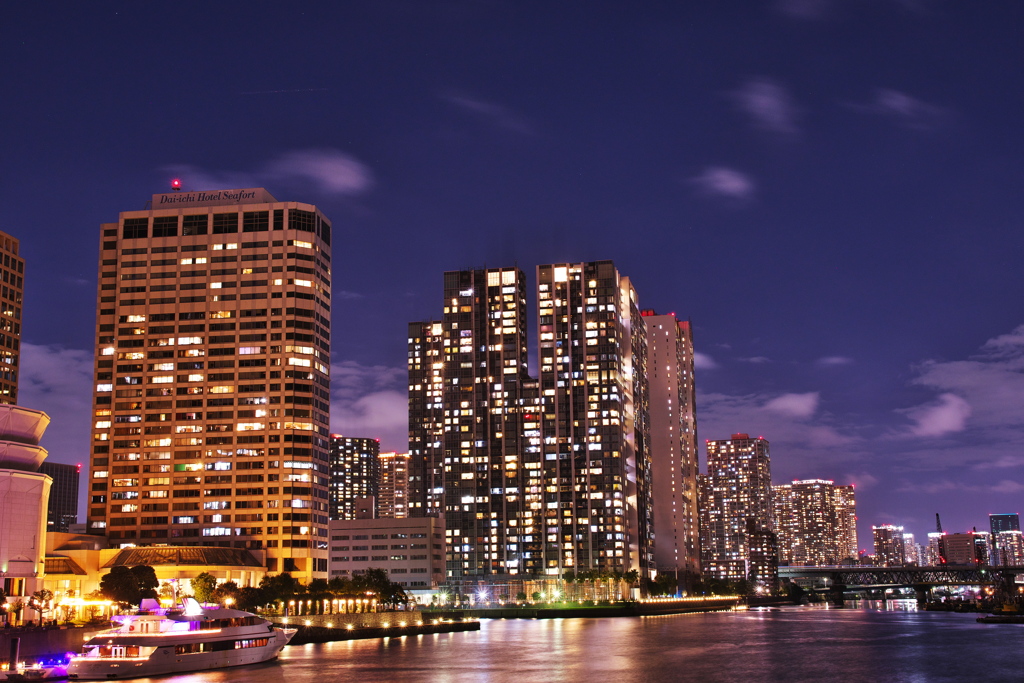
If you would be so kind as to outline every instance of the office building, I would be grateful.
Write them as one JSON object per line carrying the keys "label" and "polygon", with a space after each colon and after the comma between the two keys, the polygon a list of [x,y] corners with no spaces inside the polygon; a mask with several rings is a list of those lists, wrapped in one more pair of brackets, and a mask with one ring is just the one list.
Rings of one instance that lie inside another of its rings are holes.
{"label": "office building", "polygon": [[106,534],[114,546],[157,545],[213,546],[264,551],[267,571],[287,571],[304,581],[327,576],[329,366],[330,362],[331,224],[314,205],[278,201],[263,188],[156,194],[144,210],[122,211],[117,222],[101,225],[95,397],[88,513],[89,532]]}
{"label": "office building", "polygon": [[703,549],[705,573],[711,577],[731,581],[743,580],[750,577],[752,567],[750,530],[773,532],[775,527],[771,478],[769,442],[762,437],[751,438],[748,434],[738,433],[726,440],[710,440],[706,442],[708,470],[705,481],[706,515],[707,531],[705,536],[707,544]]}
{"label": "office building", "polygon": [[674,314],[658,315],[652,310],[643,310],[641,314],[645,321],[647,353],[647,372],[649,391],[651,476],[655,537],[655,560],[658,571],[690,572],[697,575],[700,571],[700,547],[697,486],[698,458],[696,437],[694,359],[692,329],[689,322],[678,320]]}
{"label": "office building", "polygon": [[380,477],[379,496],[377,506],[377,516],[381,518],[389,518],[400,519],[408,517],[409,481],[409,465],[410,457],[408,453],[387,452],[379,454],[380,468]]}
{"label": "office building", "polygon": [[797,480],[787,484],[774,486],[774,514],[779,541],[780,562],[794,566],[814,566],[837,565],[844,561],[856,558],[856,554],[850,554],[847,526],[853,500],[846,490],[853,487],[836,486],[832,480],[810,480]]}
{"label": "office building", "polygon": [[356,501],[361,498],[371,497],[376,501],[379,497],[381,474],[380,451],[379,440],[372,438],[346,437],[339,434],[331,434],[329,442],[330,446],[330,483],[329,506],[331,519],[356,519]]}
{"label": "office building", "polygon": [[544,486],[542,550],[544,574],[557,576],[568,570],[639,571],[643,576],[655,569],[645,324],[638,307],[637,294],[629,279],[621,275],[610,260],[586,263],[541,265],[537,270],[540,394],[544,403],[540,428]]}
{"label": "office building", "polygon": [[0,310],[0,404],[16,404],[18,400],[18,381],[20,362],[20,349],[22,306],[24,287],[24,261],[19,255],[19,240],[0,231]]}
{"label": "office building", "polygon": [[396,518],[330,520],[330,577],[353,578],[372,568],[386,570],[391,580],[410,590],[435,588],[445,582],[445,525],[443,517]]}
{"label": "office building", "polygon": [[979,554],[979,546],[977,536],[973,533],[956,533],[954,534],[944,534],[941,539],[941,552],[946,564],[959,566],[968,565],[978,565],[984,560]]}
{"label": "office building", "polygon": [[77,523],[79,487],[81,465],[73,465],[57,463],[43,462],[38,471],[51,477],[53,481],[49,497],[47,516],[47,532],[58,532],[65,533],[69,532],[70,526]]}
{"label": "office building", "polygon": [[442,320],[409,325],[410,512],[417,516],[444,515],[448,545],[447,572],[450,579],[515,575],[539,571],[537,547],[541,533],[541,459],[536,408],[536,382],[528,376],[526,330],[526,284],[524,274],[517,267],[446,272],[444,276]]}
{"label": "office building", "polygon": [[875,565],[883,567],[898,567],[906,564],[903,536],[904,527],[887,524],[872,527],[875,556]]}

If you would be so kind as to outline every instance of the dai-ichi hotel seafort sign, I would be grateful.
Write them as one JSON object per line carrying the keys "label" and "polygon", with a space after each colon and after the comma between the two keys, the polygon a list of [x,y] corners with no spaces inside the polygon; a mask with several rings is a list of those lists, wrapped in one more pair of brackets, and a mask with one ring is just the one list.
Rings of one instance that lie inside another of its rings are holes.
{"label": "dai-ichi hotel seafort sign", "polygon": [[220,205],[234,203],[256,204],[261,203],[274,203],[278,201],[263,188],[249,188],[226,190],[178,192],[163,194],[153,194],[152,199],[152,209],[173,208],[184,206],[199,206]]}

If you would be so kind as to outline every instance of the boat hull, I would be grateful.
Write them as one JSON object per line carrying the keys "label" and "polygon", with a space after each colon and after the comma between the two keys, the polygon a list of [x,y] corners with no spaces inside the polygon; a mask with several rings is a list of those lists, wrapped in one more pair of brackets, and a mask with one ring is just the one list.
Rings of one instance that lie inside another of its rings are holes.
{"label": "boat hull", "polygon": [[275,659],[294,634],[294,631],[275,630],[273,636],[265,646],[220,651],[177,654],[174,645],[160,647],[146,659],[129,659],[77,657],[70,662],[67,671],[69,680],[111,680],[186,673],[205,670],[257,664]]}

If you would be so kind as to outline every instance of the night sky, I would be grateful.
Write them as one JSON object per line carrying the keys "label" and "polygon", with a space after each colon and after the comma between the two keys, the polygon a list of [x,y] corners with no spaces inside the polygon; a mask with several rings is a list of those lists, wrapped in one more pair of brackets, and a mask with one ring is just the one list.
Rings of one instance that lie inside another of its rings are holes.
{"label": "night sky", "polygon": [[576,2],[378,0],[338,2],[10,3],[0,22],[0,229],[19,238],[27,265],[20,403],[47,411],[54,420],[43,444],[56,462],[88,462],[99,224],[143,205],[177,176],[189,190],[264,186],[279,199],[316,203],[334,222],[333,432],[381,438],[383,448],[405,450],[406,324],[440,315],[444,270],[518,265],[531,275],[541,263],[612,259],[638,290],[642,306],[693,320],[698,358],[698,434],[701,441],[746,432],[770,439],[774,481],[821,477],[857,485],[862,548],[870,548],[870,524],[901,523],[921,539],[940,512],[947,531],[987,528],[987,514],[1024,509],[1024,249],[1024,4],[1018,1],[802,0],[715,2]]}

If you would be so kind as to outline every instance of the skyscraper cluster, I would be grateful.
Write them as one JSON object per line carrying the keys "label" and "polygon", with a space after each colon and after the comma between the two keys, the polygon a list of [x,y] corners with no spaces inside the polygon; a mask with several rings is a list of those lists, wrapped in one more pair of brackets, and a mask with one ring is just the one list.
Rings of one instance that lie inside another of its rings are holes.
{"label": "skyscraper cluster", "polygon": [[[609,261],[539,265],[536,284],[539,373],[532,375],[528,368],[526,276],[517,267],[446,272],[441,318],[409,325],[410,511],[415,515],[445,514],[448,538],[448,575],[453,579],[510,575],[557,576],[567,571],[648,572],[662,566],[657,554],[659,534],[664,534],[666,570],[698,566],[695,500],[696,453],[693,408],[693,355],[689,327],[662,315],[650,326],[640,311],[636,289]],[[658,393],[677,404],[653,423],[651,413],[651,331],[658,331]],[[661,504],[669,508],[661,529],[655,521],[655,511]],[[654,475],[668,482],[665,494],[653,487]],[[672,436],[652,436],[663,429]],[[657,455],[651,446],[660,438]]]}

